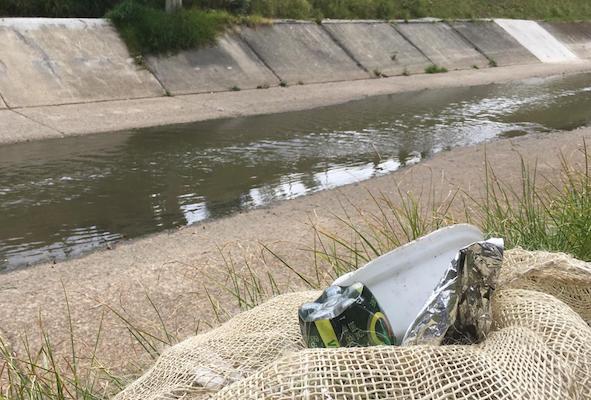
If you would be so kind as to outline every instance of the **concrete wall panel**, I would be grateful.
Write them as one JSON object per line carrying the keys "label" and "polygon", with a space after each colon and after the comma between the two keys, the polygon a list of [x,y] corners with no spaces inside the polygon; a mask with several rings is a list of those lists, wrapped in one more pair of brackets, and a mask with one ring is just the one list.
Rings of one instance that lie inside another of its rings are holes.
{"label": "concrete wall panel", "polygon": [[182,94],[221,91],[226,91],[234,88],[249,89],[268,86],[276,86],[280,83],[277,78],[236,34],[228,34],[220,38],[216,46],[183,52],[171,57],[148,57],[148,65],[168,91],[174,94]]}
{"label": "concrete wall panel", "polygon": [[415,47],[397,32],[390,23],[382,22],[345,22],[341,21],[335,22],[328,21],[323,24],[336,41],[348,51],[351,56],[371,73],[380,73],[387,76],[400,75],[406,71],[410,73],[416,73],[423,72],[426,67],[432,63]]}
{"label": "concrete wall panel", "polygon": [[540,25],[565,45],[580,58],[591,59],[591,22],[542,22]]}
{"label": "concrete wall panel", "polygon": [[248,28],[242,29],[242,36],[250,45],[261,59],[283,80],[291,84],[300,82],[305,83],[338,81],[368,78],[369,74],[365,71],[336,43],[322,27],[315,23],[301,22],[277,22],[270,26],[260,27],[254,29]]}
{"label": "concrete wall panel", "polygon": [[579,58],[571,51],[535,21],[502,19],[497,19],[494,21],[512,36],[540,60],[547,63],[575,61]]}
{"label": "concrete wall panel", "polygon": [[19,107],[156,96],[163,94],[163,90],[154,77],[146,70],[136,65],[130,57],[126,48],[113,27],[104,20],[54,19],[16,19],[0,19],[0,92],[8,105],[12,107]]}
{"label": "concrete wall panel", "polygon": [[480,53],[466,40],[456,32],[447,24],[440,22],[417,22],[415,23],[406,23],[396,24],[395,27],[409,40],[416,46],[436,65],[445,67],[449,69],[468,69],[476,66],[480,68],[488,66],[489,60]]}
{"label": "concrete wall panel", "polygon": [[493,60],[499,66],[503,66],[538,63],[541,62],[537,58],[497,24],[491,21],[477,21],[475,22],[455,22],[451,24],[460,34],[491,60]]}

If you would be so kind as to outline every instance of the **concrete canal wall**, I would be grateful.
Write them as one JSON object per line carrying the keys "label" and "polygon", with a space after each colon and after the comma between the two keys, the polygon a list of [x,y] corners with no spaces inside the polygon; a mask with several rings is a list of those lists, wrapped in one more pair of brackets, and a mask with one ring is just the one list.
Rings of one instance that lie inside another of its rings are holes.
{"label": "concrete canal wall", "polygon": [[550,33],[565,45],[580,58],[591,59],[591,22],[545,22],[540,24]]}
{"label": "concrete canal wall", "polygon": [[486,69],[493,66],[533,65],[544,63],[575,63],[591,58],[591,23],[543,23],[515,20],[463,21],[450,22],[436,21],[385,22],[381,21],[325,21],[321,24],[299,21],[279,21],[267,26],[237,28],[220,37],[216,46],[188,51],[171,56],[147,57],[143,65],[138,65],[130,56],[124,44],[113,27],[107,21],[98,19],[21,19],[0,19],[0,109],[24,109],[34,107],[162,97],[169,95],[183,95],[312,83],[321,83],[423,73],[431,64],[445,67],[449,70]]}
{"label": "concrete canal wall", "polygon": [[535,56],[543,62],[551,63],[556,62],[575,61],[579,58],[564,44],[546,30],[538,23],[534,21],[520,20],[498,19],[494,21],[498,24],[523,46]]}
{"label": "concrete canal wall", "polygon": [[60,19],[17,19],[0,19],[0,95],[9,107],[22,107],[157,96],[165,94],[163,89],[152,74],[134,64],[125,47],[114,28],[106,20]]}
{"label": "concrete canal wall", "polygon": [[368,74],[357,61],[332,39],[328,32],[319,24],[312,22],[280,22],[272,25],[255,29],[246,28],[242,30],[241,35],[246,42],[253,48],[255,52],[280,79],[290,84],[303,83],[312,83],[351,80],[368,78]]}
{"label": "concrete canal wall", "polygon": [[172,94],[181,94],[231,90],[231,88],[252,89],[257,87],[274,86],[279,85],[279,80],[254,53],[252,49],[234,33],[230,33],[218,38],[218,46],[197,50],[185,51],[173,56],[165,57],[149,57],[147,61],[151,71],[155,74],[166,89]]}
{"label": "concrete canal wall", "polygon": [[448,24],[441,22],[426,22],[420,23],[397,24],[396,27],[408,40],[416,46],[431,60],[433,64],[444,67],[451,70],[471,68],[475,66],[481,68],[486,67],[489,62],[485,56],[476,50],[474,46],[462,37]]}
{"label": "concrete canal wall", "polygon": [[392,76],[407,73],[421,73],[432,63],[417,47],[407,40],[396,30],[392,24],[385,22],[345,21],[328,21],[322,25],[337,43],[345,49],[366,71],[377,75]]}
{"label": "concrete canal wall", "polygon": [[492,21],[464,22],[452,22],[453,28],[479,51],[487,57],[493,65],[504,66],[541,63],[541,61],[504,30],[501,26]]}

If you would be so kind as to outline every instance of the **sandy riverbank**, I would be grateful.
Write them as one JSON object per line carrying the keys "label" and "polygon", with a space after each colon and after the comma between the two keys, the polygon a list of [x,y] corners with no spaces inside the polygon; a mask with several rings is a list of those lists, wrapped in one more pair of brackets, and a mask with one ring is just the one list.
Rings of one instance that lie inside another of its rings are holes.
{"label": "sandy riverbank", "polygon": [[[0,275],[0,334],[11,343],[17,343],[19,336],[35,332],[41,314],[46,329],[59,347],[67,348],[68,331],[62,282],[68,295],[77,337],[92,342],[95,338],[104,304],[124,310],[145,326],[154,326],[157,320],[144,295],[148,292],[159,308],[167,324],[182,337],[192,334],[198,320],[209,321],[213,319],[211,307],[203,290],[209,279],[219,280],[223,263],[218,249],[233,250],[239,267],[246,257],[254,268],[265,268],[264,262],[260,258],[260,243],[268,244],[303,272],[311,267],[309,253],[303,250],[312,246],[311,222],[333,231],[344,231],[332,215],[339,200],[347,199],[348,209],[358,206],[370,212],[375,208],[367,191],[394,195],[397,183],[403,190],[418,193],[433,186],[436,197],[443,198],[457,186],[477,197],[482,188],[484,144],[444,152],[420,164],[386,176],[288,201],[280,202],[268,207],[122,244],[111,250],[100,251],[82,258],[56,264],[45,264]],[[556,178],[560,150],[569,158],[577,153],[585,140],[591,142],[591,128],[569,132],[561,132],[494,142],[486,145],[487,156],[499,175],[511,182],[518,183],[520,175],[519,154],[523,154],[529,161],[538,160],[540,173]],[[100,355],[107,365],[123,366],[136,359],[130,337],[117,319],[107,312],[104,324]],[[222,302],[230,304],[228,295],[211,286],[213,295],[219,295]],[[279,282],[285,279],[280,269],[275,268]],[[33,334],[31,341],[35,343],[37,338]]]}
{"label": "sandy riverbank", "polygon": [[587,72],[591,71],[591,60],[564,64],[539,64],[456,71],[442,74],[423,74],[377,79],[372,79],[264,89],[176,96],[52,106],[17,108],[0,110],[0,145],[42,139],[58,139],[63,137],[207,120],[302,110],[343,103],[372,96],[450,87],[464,87],[508,82],[530,78]]}

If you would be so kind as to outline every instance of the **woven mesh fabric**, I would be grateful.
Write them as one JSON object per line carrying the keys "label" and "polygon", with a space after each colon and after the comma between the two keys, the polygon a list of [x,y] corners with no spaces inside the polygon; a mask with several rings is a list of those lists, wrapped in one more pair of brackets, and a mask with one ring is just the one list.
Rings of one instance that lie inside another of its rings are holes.
{"label": "woven mesh fabric", "polygon": [[591,399],[591,329],[588,324],[591,319],[591,266],[566,255],[516,249],[507,252],[496,295],[493,299],[493,330],[483,343],[470,346],[437,346],[346,348],[336,349],[304,349],[296,312],[301,304],[318,296],[320,292],[303,292],[279,296],[254,309],[239,315],[220,327],[205,334],[190,338],[166,351],[149,371],[115,398],[119,400],[180,398],[198,400],[204,399],[347,400],[398,398],[405,399]]}
{"label": "woven mesh fabric", "polygon": [[191,394],[197,398],[209,398],[208,395],[216,392],[223,387],[244,378],[287,353],[300,350],[304,348],[297,317],[297,310],[302,303],[318,298],[319,292],[312,292],[301,292],[278,296],[258,307],[238,315],[219,327],[201,335],[191,337],[176,345],[169,348],[160,356],[155,365],[140,378],[115,398],[119,400],[176,399],[186,394]]}
{"label": "woven mesh fabric", "polygon": [[499,286],[505,288],[518,288],[539,291],[549,294],[563,301],[576,311],[587,323],[591,325],[591,264],[573,258],[563,253],[531,252],[520,249],[514,249],[506,252],[505,256],[504,267],[501,271]]}

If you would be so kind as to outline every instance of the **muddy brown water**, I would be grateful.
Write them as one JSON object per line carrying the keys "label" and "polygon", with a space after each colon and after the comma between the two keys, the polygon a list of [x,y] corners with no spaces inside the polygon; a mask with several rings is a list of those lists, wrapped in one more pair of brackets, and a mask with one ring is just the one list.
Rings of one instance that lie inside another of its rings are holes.
{"label": "muddy brown water", "polygon": [[384,96],[308,111],[210,121],[189,124],[12,145],[0,147],[0,272],[41,262],[74,257],[119,241],[228,215],[244,210],[389,173],[444,150],[497,139],[580,127],[591,124],[591,73],[563,78],[535,79],[517,83],[425,91]]}

